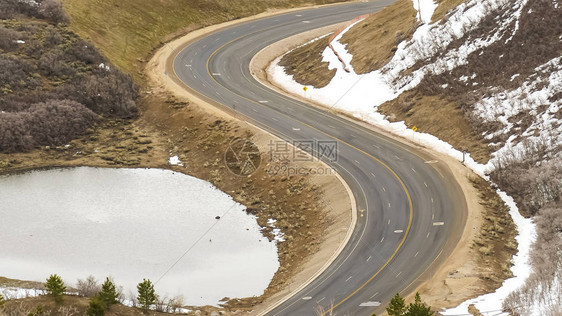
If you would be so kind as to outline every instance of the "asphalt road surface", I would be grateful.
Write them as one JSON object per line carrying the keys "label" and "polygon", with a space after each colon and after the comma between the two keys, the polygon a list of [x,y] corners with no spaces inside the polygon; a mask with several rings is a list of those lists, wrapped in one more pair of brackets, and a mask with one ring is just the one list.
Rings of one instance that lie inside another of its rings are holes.
{"label": "asphalt road surface", "polygon": [[181,49],[169,67],[168,75],[210,102],[226,110],[237,112],[238,116],[290,142],[297,140],[332,143],[337,142],[337,158],[329,154],[329,146],[322,157],[325,162],[339,172],[353,192],[357,204],[358,220],[351,238],[342,252],[326,271],[305,288],[286,301],[272,309],[267,315],[308,315],[327,314],[331,311],[338,315],[369,315],[382,312],[394,294],[411,292],[425,280],[429,279],[440,261],[444,260],[459,240],[466,220],[466,203],[460,188],[444,164],[417,150],[339,116],[285,96],[262,85],[253,78],[248,67],[253,56],[266,46],[298,33],[352,19],[360,15],[377,11],[394,1],[381,0],[307,9],[234,25],[193,41]]}

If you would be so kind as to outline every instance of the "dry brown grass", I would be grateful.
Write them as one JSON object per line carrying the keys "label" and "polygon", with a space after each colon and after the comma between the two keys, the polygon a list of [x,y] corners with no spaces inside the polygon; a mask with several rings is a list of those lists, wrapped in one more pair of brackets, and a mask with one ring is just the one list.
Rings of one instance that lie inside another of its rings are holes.
{"label": "dry brown grass", "polygon": [[341,0],[191,0],[145,0],[141,1],[131,0],[63,0],[65,9],[70,17],[70,26],[76,33],[91,40],[112,62],[138,79],[142,78],[143,60],[147,60],[152,51],[172,38],[194,29],[260,13],[270,9],[295,7],[310,4],[323,4],[341,2]]}
{"label": "dry brown grass", "polygon": [[437,0],[438,6],[434,12],[433,16],[432,17],[432,23],[434,23],[440,20],[447,15],[448,12],[455,8],[462,3],[466,2],[468,0]]}
{"label": "dry brown grass", "polygon": [[453,102],[438,96],[423,96],[419,94],[415,90],[404,93],[396,99],[381,105],[380,112],[388,116],[391,121],[404,121],[410,127],[417,126],[420,132],[429,133],[448,142],[455,148],[462,150],[467,150],[476,161],[484,163],[489,159],[490,150],[483,140],[481,136],[477,134],[472,126],[465,117],[461,109]]}
{"label": "dry brown grass", "polygon": [[356,25],[343,35],[340,41],[343,44],[347,44],[347,49],[353,56],[351,63],[356,73],[361,74],[368,73],[381,67],[387,63],[393,56],[397,45],[403,40],[409,39],[413,33],[417,24],[416,15],[416,10],[413,8],[411,0],[398,0],[397,2],[374,14]]}
{"label": "dry brown grass", "polygon": [[335,69],[328,69],[329,62],[322,62],[322,54],[329,44],[329,36],[326,36],[309,44],[299,47],[285,55],[281,60],[279,64],[284,67],[286,72],[290,75],[293,75],[294,80],[303,85],[309,85],[318,88],[326,86],[332,79],[335,75],[336,71]]}

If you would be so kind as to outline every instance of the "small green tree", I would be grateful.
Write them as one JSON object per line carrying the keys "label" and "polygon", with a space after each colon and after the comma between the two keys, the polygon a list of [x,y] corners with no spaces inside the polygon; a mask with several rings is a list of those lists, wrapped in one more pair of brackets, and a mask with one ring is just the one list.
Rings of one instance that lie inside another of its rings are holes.
{"label": "small green tree", "polygon": [[403,316],[406,312],[406,306],[404,298],[403,298],[397,293],[391,300],[389,305],[386,309],[387,313],[391,316]]}
{"label": "small green tree", "polygon": [[0,294],[0,308],[3,307],[4,303],[5,305],[5,300],[2,294]]}
{"label": "small green tree", "polygon": [[408,316],[431,316],[435,315],[435,313],[431,311],[431,307],[426,305],[421,299],[419,293],[416,293],[414,303],[410,303],[408,307],[408,309],[405,315]]}
{"label": "small green tree", "polygon": [[55,302],[59,303],[62,302],[64,292],[66,291],[66,288],[63,281],[60,276],[56,275],[58,274],[52,274],[47,280],[46,285],[45,283],[47,293],[48,293],[54,297]]}
{"label": "small green tree", "polygon": [[154,304],[156,300],[156,297],[154,287],[151,281],[143,278],[143,282],[142,282],[137,285],[138,297],[137,297],[139,304],[144,308],[142,309],[148,310],[152,304]]}
{"label": "small green tree", "polygon": [[118,302],[118,294],[114,283],[108,278],[107,277],[105,281],[102,285],[102,288],[99,294],[99,296],[103,301],[107,307]]}
{"label": "small green tree", "polygon": [[105,315],[105,312],[107,307],[103,299],[98,295],[94,296],[96,297],[91,298],[87,311],[87,316],[101,316]]}

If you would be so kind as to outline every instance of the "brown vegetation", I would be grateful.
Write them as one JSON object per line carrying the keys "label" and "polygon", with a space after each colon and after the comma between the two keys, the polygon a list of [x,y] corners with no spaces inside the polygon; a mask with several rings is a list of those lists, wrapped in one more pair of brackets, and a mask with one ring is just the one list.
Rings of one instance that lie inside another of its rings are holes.
{"label": "brown vegetation", "polygon": [[413,8],[411,0],[398,0],[398,1],[380,11],[375,13],[363,21],[357,24],[342,36],[340,42],[345,45],[349,53],[353,55],[351,64],[357,74],[361,74],[368,73],[380,68],[390,61],[400,42],[410,39],[418,23],[416,17],[416,10]]}
{"label": "brown vegetation", "polygon": [[296,48],[283,56],[278,64],[284,67],[287,74],[292,75],[294,80],[304,85],[313,86],[316,88],[320,88],[326,86],[333,78],[337,70],[328,68],[329,62],[322,62],[322,55],[324,51],[328,46],[329,42],[329,36],[325,36],[313,42]]}
{"label": "brown vegetation", "polygon": [[58,2],[44,0],[38,7],[29,3],[14,1],[3,2],[1,8],[5,18],[18,18],[18,20],[3,20],[0,25],[0,105],[0,152],[27,151],[39,146],[57,146],[62,145],[79,136],[84,134],[98,122],[98,116],[127,118],[137,115],[136,99],[138,90],[130,78],[116,69],[112,69],[92,45],[80,39],[61,24],[53,25],[40,21],[27,19],[35,16],[48,18],[52,21],[61,21],[62,10]]}

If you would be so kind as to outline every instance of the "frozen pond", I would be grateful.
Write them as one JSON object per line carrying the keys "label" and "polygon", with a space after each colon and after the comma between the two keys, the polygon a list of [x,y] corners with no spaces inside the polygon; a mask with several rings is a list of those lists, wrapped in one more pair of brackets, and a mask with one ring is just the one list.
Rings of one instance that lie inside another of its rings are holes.
{"label": "frozen pond", "polygon": [[69,284],[74,286],[78,278],[84,279],[93,274],[98,280],[112,275],[118,285],[124,286],[124,294],[136,293],[136,284],[146,277],[155,282],[163,276],[155,287],[157,295],[171,297],[183,295],[185,304],[192,305],[216,304],[223,297],[247,297],[262,294],[279,266],[276,244],[263,237],[254,217],[246,214],[243,206],[233,201],[231,197],[213,187],[210,183],[180,173],[157,169],[106,169],[82,167],[78,168],[35,171],[18,175],[0,176],[0,276],[25,280],[44,281],[51,273],[58,273]]}

